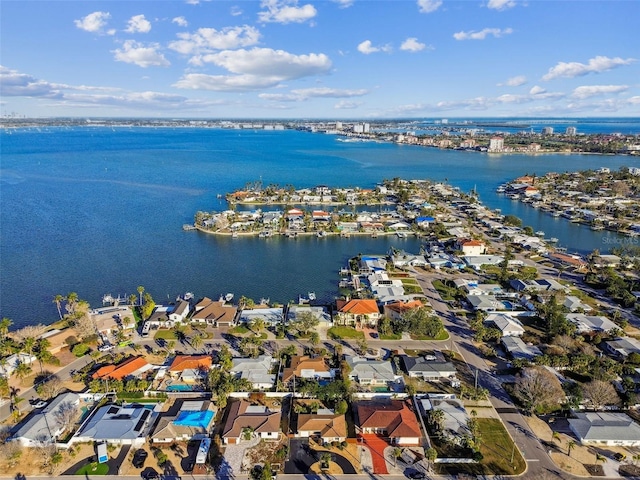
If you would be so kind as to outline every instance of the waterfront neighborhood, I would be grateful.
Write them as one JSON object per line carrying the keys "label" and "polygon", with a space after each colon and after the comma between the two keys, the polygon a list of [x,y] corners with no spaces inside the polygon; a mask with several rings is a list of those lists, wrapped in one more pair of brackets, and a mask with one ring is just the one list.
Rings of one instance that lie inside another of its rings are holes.
{"label": "waterfront neighborhood", "polygon": [[604,227],[629,235],[614,253],[582,256],[554,247],[554,242],[513,216],[486,208],[476,196],[445,184],[421,180],[390,179],[370,189],[319,186],[307,189],[255,183],[227,195],[228,211],[197,214],[191,229],[233,236],[312,235],[415,235],[422,239],[420,251],[356,252],[335,276],[336,300],[328,302],[307,291],[288,303],[244,297],[241,292],[212,292],[200,298],[188,292],[162,304],[141,286],[128,297],[105,295],[101,306],[91,306],[74,292],[51,299],[60,321],[13,330],[10,318],[1,321],[0,412],[4,422],[0,456],[3,473],[13,477],[39,475],[102,475],[175,478],[187,475],[269,479],[279,475],[329,475],[404,476],[410,478],[469,478],[510,475],[562,477],[640,475],[640,414],[636,411],[640,366],[640,252],[634,234],[637,223],[638,177],[631,168],[619,171],[581,172],[518,179],[504,187],[506,193],[561,212],[573,211],[585,220],[584,203],[596,211]]}

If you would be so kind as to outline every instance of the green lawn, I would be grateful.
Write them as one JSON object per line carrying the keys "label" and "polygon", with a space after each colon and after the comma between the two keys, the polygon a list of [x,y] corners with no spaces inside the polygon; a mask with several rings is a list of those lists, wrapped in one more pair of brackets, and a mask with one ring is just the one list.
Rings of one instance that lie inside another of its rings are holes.
{"label": "green lawn", "polygon": [[85,476],[92,475],[106,475],[109,470],[109,466],[105,463],[100,464],[96,462],[93,462],[89,464],[82,467],[74,473],[77,475],[81,475]]}
{"label": "green lawn", "polygon": [[243,325],[239,325],[235,327],[228,330],[228,333],[235,334],[242,334],[247,333],[251,330],[245,326]]}
{"label": "green lawn", "polygon": [[175,330],[164,329],[160,329],[154,334],[154,339],[172,340],[176,340]]}
{"label": "green lawn", "polygon": [[413,335],[412,333],[411,338],[414,340],[429,340],[440,341],[447,340],[450,338],[448,332],[444,329],[435,337],[430,337],[422,335]]}
{"label": "green lawn", "polygon": [[392,333],[387,335],[380,334],[380,340],[400,340],[402,339],[402,335],[401,333],[397,333],[397,334]]}
{"label": "green lawn", "polygon": [[[496,475],[518,475],[524,472],[526,466],[525,461],[516,447],[514,450],[514,444],[503,424],[499,419],[489,418],[477,418],[477,419],[482,440],[480,450],[484,457],[481,464],[487,467],[487,472]],[[510,461],[513,453],[513,465]]]}
{"label": "green lawn", "polygon": [[327,331],[327,335],[331,338],[336,339],[364,339],[364,332],[355,330],[356,329],[352,327],[342,326],[334,326]]}

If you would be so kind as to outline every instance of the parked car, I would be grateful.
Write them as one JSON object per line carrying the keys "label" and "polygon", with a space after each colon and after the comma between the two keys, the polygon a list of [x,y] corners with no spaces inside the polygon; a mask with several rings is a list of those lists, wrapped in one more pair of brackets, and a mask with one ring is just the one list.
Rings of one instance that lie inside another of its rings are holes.
{"label": "parked car", "polygon": [[147,451],[143,449],[138,449],[134,454],[133,458],[132,463],[135,468],[142,468],[148,455]]}
{"label": "parked car", "polygon": [[40,409],[44,408],[47,404],[47,402],[43,400],[38,399],[34,399],[30,402],[34,409]]}
{"label": "parked car", "polygon": [[112,350],[115,347],[111,344],[106,343],[99,346],[98,349],[100,352],[104,352]]}
{"label": "parked car", "polygon": [[426,477],[425,473],[418,471],[414,470],[407,474],[408,477],[412,479],[417,480],[425,479]]}

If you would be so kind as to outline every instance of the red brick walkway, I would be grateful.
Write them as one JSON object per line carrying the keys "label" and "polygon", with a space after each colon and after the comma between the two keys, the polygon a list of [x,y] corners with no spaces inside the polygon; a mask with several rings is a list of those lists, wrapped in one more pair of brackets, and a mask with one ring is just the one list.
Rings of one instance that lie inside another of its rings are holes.
{"label": "red brick walkway", "polygon": [[372,458],[374,473],[379,474],[389,474],[384,455],[384,449],[390,445],[384,438],[374,434],[364,434],[360,436],[362,437],[364,446],[366,446],[370,449]]}

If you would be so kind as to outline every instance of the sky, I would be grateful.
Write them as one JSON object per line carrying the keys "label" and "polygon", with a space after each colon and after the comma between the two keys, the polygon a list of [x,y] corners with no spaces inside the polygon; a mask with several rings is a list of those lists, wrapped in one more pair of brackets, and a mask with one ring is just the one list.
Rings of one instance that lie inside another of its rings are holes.
{"label": "sky", "polygon": [[587,117],[640,116],[640,1],[634,0],[261,0],[145,0],[67,1],[2,0],[0,4],[0,114],[33,117],[95,117],[381,119],[408,118]]}

